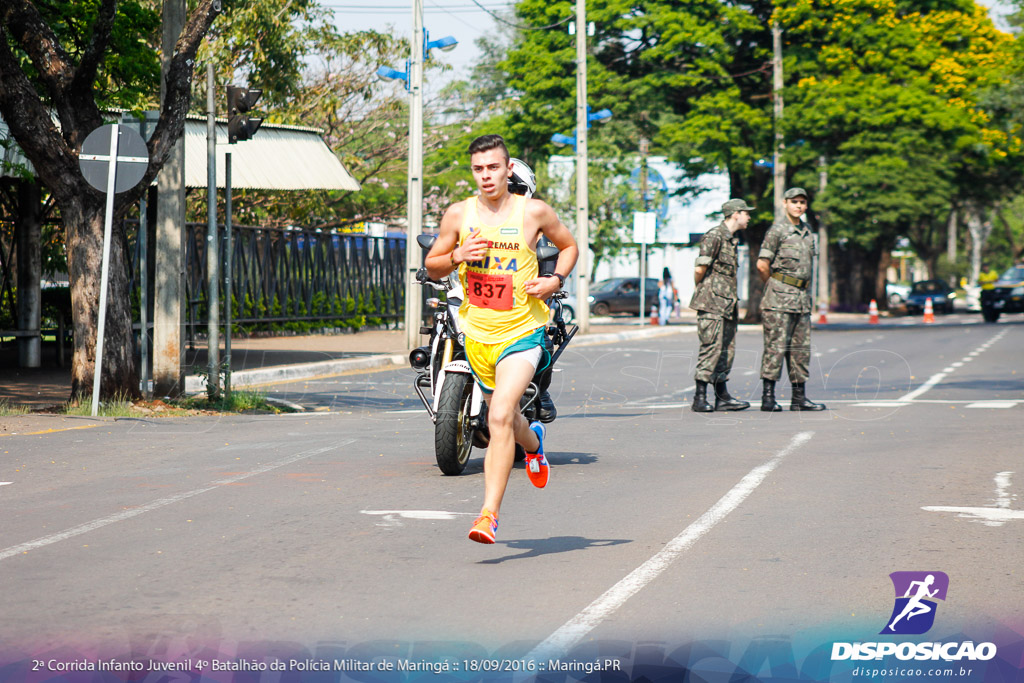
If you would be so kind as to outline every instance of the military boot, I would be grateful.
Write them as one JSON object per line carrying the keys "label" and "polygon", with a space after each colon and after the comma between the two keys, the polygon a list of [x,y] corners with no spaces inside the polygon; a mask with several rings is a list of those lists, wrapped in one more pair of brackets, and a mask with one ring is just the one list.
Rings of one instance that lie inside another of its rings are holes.
{"label": "military boot", "polygon": [[792,383],[793,390],[790,409],[792,411],[821,411],[826,409],[825,404],[815,403],[806,398],[805,389],[805,383]]}
{"label": "military boot", "polygon": [[776,402],[775,393],[775,380],[763,379],[763,392],[761,404],[761,411],[770,412],[780,412],[784,409]]}
{"label": "military boot", "polygon": [[750,407],[750,403],[736,399],[729,394],[726,385],[726,381],[721,381],[714,384],[715,392],[715,411],[737,411],[746,409]]}
{"label": "military boot", "polygon": [[693,402],[691,406],[691,411],[703,413],[712,412],[716,409],[712,405],[708,403],[706,394],[708,383],[700,380],[696,381],[696,388]]}
{"label": "military boot", "polygon": [[555,420],[557,415],[556,407],[547,390],[541,390],[538,400],[538,409],[537,413],[539,421],[543,423],[549,423]]}

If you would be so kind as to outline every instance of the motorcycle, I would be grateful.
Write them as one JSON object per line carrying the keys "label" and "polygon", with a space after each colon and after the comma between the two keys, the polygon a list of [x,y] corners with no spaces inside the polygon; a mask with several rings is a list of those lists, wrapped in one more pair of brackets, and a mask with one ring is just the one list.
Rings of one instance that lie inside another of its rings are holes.
{"label": "motorcycle", "polygon": [[[445,475],[460,475],[467,466],[473,447],[484,448],[488,445],[487,408],[481,389],[474,379],[465,354],[465,337],[460,328],[457,312],[462,303],[462,290],[455,272],[440,281],[430,279],[424,267],[416,273],[417,282],[436,291],[440,296],[427,298],[427,308],[433,309],[431,324],[420,328],[421,333],[429,336],[429,343],[412,351],[409,358],[411,366],[417,371],[414,388],[434,424],[434,448],[437,465]],[[554,314],[546,329],[552,358],[547,369],[536,376],[525,392],[519,408],[529,422],[537,419],[537,398],[550,381],[551,368],[578,330],[577,325],[567,326],[562,315],[561,300],[567,296],[564,291],[558,291],[547,301]],[[549,245],[537,245],[537,256],[542,274],[553,271],[559,253],[557,247]],[[416,240],[423,251],[428,252],[437,237],[433,235],[419,235]],[[516,443],[516,461],[525,459],[525,451]]]}

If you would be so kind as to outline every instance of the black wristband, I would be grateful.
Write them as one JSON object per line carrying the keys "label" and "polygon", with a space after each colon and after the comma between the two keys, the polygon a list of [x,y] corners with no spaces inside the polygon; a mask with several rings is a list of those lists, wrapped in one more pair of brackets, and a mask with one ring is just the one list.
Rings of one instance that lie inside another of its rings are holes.
{"label": "black wristband", "polygon": [[559,284],[560,289],[564,288],[565,282],[565,277],[557,273],[553,273],[548,277],[555,277],[559,279],[560,285]]}

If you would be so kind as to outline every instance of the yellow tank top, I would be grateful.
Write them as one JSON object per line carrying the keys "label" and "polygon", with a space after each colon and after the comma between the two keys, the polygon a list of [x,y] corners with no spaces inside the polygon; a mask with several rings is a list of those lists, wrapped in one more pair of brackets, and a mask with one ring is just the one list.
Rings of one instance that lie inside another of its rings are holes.
{"label": "yellow tank top", "polygon": [[525,293],[524,283],[537,277],[539,272],[535,249],[530,248],[526,241],[524,231],[525,197],[515,195],[512,209],[507,219],[497,226],[486,225],[479,219],[476,196],[467,200],[464,218],[459,235],[460,245],[475,230],[480,230],[480,235],[490,243],[483,260],[463,263],[459,267],[459,278],[464,291],[464,299],[459,311],[462,328],[468,337],[482,343],[499,343],[517,338],[547,324],[549,309],[544,302]]}

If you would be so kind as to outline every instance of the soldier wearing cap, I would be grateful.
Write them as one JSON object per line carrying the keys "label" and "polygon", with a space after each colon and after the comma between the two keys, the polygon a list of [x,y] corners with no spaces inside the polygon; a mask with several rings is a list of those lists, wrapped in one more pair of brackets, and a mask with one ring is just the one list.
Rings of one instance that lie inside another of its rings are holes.
{"label": "soldier wearing cap", "polygon": [[825,405],[808,401],[804,387],[809,374],[810,355],[811,303],[810,287],[815,246],[812,234],[802,218],[807,209],[808,195],[802,188],[791,188],[784,193],[785,218],[773,225],[764,238],[757,262],[757,270],[766,284],[761,305],[763,318],[764,346],[761,373],[763,382],[762,411],[777,412],[782,410],[775,397],[775,385],[781,374],[783,360],[787,366],[793,389],[790,407],[792,411],[817,411],[825,409]]}
{"label": "soldier wearing cap", "polygon": [[[700,346],[695,375],[696,389],[691,409],[695,412],[712,412],[718,410],[744,410],[751,404],[731,397],[725,385],[735,356],[735,337],[737,326],[737,238],[734,233],[745,228],[750,220],[750,213],[754,208],[741,199],[731,199],[721,206],[724,220],[705,234],[701,241],[694,276],[696,288],[689,306],[698,311],[697,324]],[[709,383],[716,389],[714,407],[707,401],[707,387]]]}

